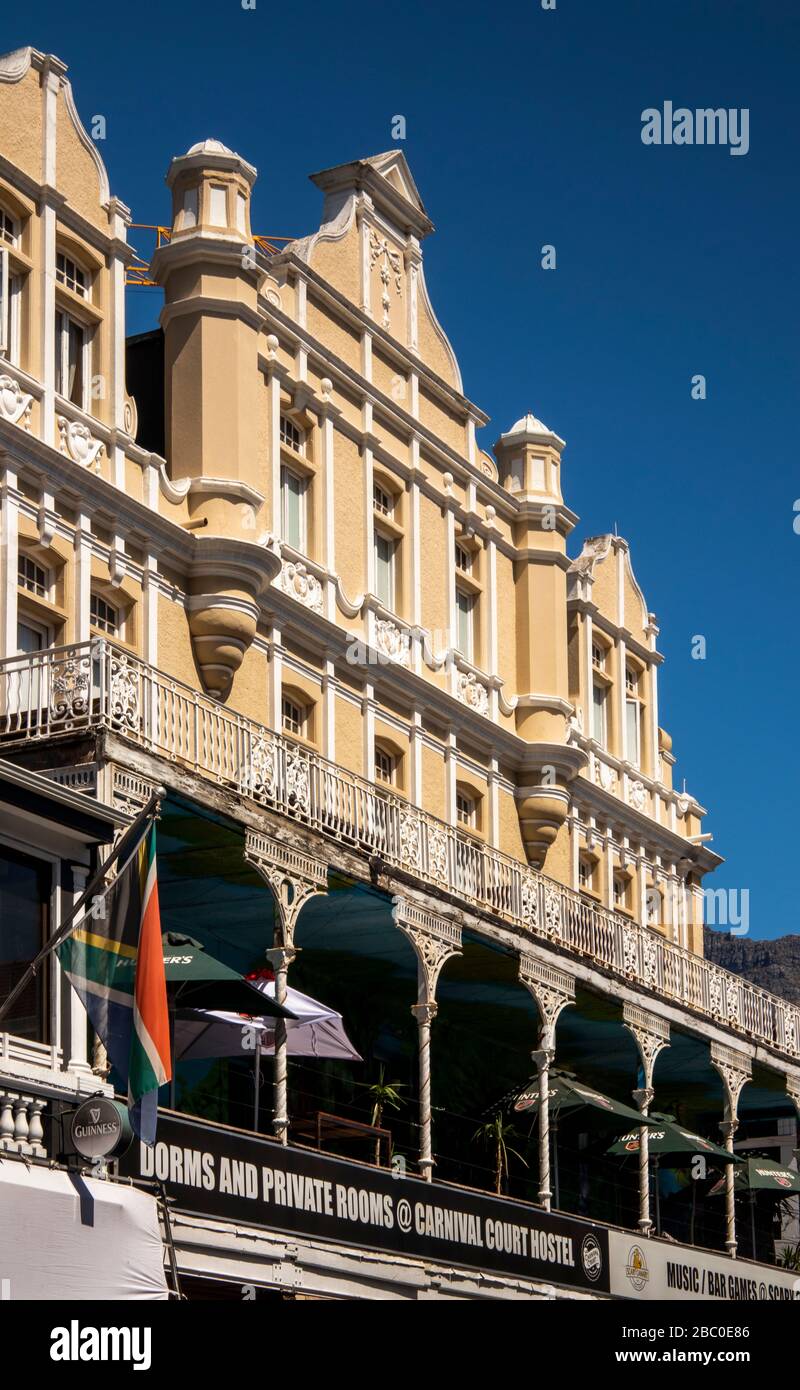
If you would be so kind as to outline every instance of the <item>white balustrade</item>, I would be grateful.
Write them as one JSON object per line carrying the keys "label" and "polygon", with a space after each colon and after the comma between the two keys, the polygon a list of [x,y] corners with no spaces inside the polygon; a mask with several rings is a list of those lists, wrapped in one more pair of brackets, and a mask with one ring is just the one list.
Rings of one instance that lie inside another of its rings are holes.
{"label": "white balustrade", "polygon": [[84,728],[109,728],[158,755],[188,767],[330,837],[358,847],[477,908],[512,923],[522,933],[552,941],[625,979],[796,1058],[800,1055],[800,1009],[680,947],[626,917],[589,902],[509,856],[478,841],[290,739],[240,715],[106,641],[98,640],[0,661],[0,741],[37,741]]}

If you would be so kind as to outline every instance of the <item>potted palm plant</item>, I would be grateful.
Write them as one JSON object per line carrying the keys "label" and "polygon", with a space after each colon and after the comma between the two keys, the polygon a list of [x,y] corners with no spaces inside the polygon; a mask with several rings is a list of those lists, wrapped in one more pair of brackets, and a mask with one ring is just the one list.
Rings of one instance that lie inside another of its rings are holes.
{"label": "potted palm plant", "polygon": [[518,1132],[499,1110],[492,1118],[476,1130],[472,1140],[494,1151],[495,1193],[500,1196],[507,1183],[509,1171],[509,1155],[514,1155],[527,1167],[527,1163],[521,1154],[509,1144],[509,1140],[517,1137]]}

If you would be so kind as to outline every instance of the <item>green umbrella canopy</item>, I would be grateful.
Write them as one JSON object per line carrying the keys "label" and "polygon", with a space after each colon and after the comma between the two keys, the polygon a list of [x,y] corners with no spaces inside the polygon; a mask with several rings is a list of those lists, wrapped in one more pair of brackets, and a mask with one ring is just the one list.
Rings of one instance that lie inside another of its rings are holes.
{"label": "green umbrella canopy", "polygon": [[[757,1157],[748,1157],[738,1165],[734,1177],[734,1190],[740,1192],[768,1191],[779,1197],[800,1193],[800,1174],[795,1170],[768,1159]],[[722,1180],[711,1189],[709,1195],[718,1195],[726,1189]]]}
{"label": "green umbrella canopy", "polygon": [[[654,1112],[650,1118],[659,1127],[649,1129],[648,1140],[649,1153],[662,1159],[669,1158],[689,1160],[690,1156],[700,1154],[718,1163],[735,1163],[739,1160],[724,1148],[684,1128],[671,1117]],[[637,1127],[614,1142],[606,1151],[608,1155],[620,1157],[638,1153],[640,1144],[639,1128]]]}
{"label": "green umbrella canopy", "polygon": [[[551,1070],[549,1074],[549,1091],[550,1113],[555,1118],[571,1115],[584,1108],[591,1110],[593,1121],[600,1127],[617,1129],[634,1124],[650,1127],[658,1123],[651,1118],[643,1119],[636,1110],[579,1082],[568,1073]],[[534,1077],[517,1097],[513,1107],[516,1112],[524,1112],[538,1109],[539,1093],[539,1079]]]}
{"label": "green umbrella canopy", "polygon": [[[200,943],[185,935],[169,931],[162,934],[165,971],[170,1008],[178,1014],[186,1010],[213,1010],[237,1013],[252,1017],[268,1016],[294,1018],[294,1013],[273,1000],[235,971],[205,951]],[[129,967],[121,963],[122,970]]]}

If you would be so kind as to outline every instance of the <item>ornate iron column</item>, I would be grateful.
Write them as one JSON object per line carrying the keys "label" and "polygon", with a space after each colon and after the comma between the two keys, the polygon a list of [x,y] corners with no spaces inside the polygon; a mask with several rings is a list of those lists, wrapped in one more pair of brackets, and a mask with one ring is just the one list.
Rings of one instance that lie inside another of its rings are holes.
{"label": "ornate iron column", "polygon": [[539,1165],[539,1201],[546,1211],[550,1211],[552,1198],[550,1150],[549,1071],[555,1056],[555,1027],[561,1011],[575,1001],[575,981],[569,974],[555,966],[546,964],[531,956],[523,955],[520,960],[519,977],[533,997],[540,1015],[539,1047],[531,1055],[537,1068],[539,1088],[539,1124],[538,1143]]}
{"label": "ornate iron column", "polygon": [[[710,1061],[722,1078],[725,1096],[724,1120],[719,1125],[725,1139],[725,1146],[729,1153],[734,1153],[734,1138],[738,1125],[738,1102],[743,1087],[752,1077],[752,1065],[749,1057],[720,1043],[711,1043]],[[735,1210],[734,1165],[728,1163],[725,1174],[726,1194],[726,1216],[727,1232],[725,1245],[731,1258],[735,1258],[737,1250]]]}
{"label": "ornate iron column", "polygon": [[397,896],[393,899],[393,917],[397,926],[409,939],[416,953],[418,965],[418,998],[412,1009],[418,1028],[419,1108],[420,1152],[418,1165],[425,1181],[431,1181],[433,1164],[431,1129],[431,1071],[430,1052],[431,1024],[437,1013],[436,988],[441,970],[446,960],[461,951],[461,924],[455,920],[429,911],[411,900]]}
{"label": "ornate iron column", "polygon": [[[253,830],[247,830],[244,855],[246,861],[252,864],[272,890],[277,916],[273,947],[266,950],[265,954],[273,968],[276,982],[275,997],[277,1003],[285,1004],[288,984],[288,970],[297,953],[294,944],[294,932],[301,909],[311,897],[327,892],[327,865],[311,856]],[[288,1143],[287,1064],[287,1032],[285,1019],[277,1019],[275,1034],[273,1131],[283,1144]]]}
{"label": "ornate iron column", "polygon": [[[644,1076],[644,1086],[633,1090],[632,1095],[643,1117],[647,1117],[654,1096],[653,1075],[656,1058],[662,1050],[670,1045],[670,1027],[665,1021],[635,1005],[624,1003],[623,1008],[623,1024],[632,1033],[639,1053]],[[650,1184],[648,1128],[642,1124],[639,1133],[639,1215],[638,1226],[643,1236],[647,1236],[651,1228],[650,1205]]]}

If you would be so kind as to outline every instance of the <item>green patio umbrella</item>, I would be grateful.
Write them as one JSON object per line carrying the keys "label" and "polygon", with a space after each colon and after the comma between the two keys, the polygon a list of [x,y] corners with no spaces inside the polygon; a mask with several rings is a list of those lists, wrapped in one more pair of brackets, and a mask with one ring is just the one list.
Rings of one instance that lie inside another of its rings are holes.
{"label": "green patio umbrella", "polygon": [[[581,1083],[571,1073],[553,1069],[549,1072],[548,1083],[550,1111],[552,1122],[554,1195],[556,1207],[559,1203],[559,1176],[557,1132],[560,1117],[574,1114],[585,1109],[590,1112],[593,1124],[599,1127],[618,1131],[634,1124],[650,1127],[656,1122],[640,1116],[636,1110]],[[525,1089],[517,1095],[513,1108],[518,1113],[538,1110],[539,1086],[538,1078],[534,1077],[528,1083]]]}
{"label": "green patio umbrella", "polygon": [[[779,1197],[800,1193],[800,1172],[768,1159],[757,1157],[743,1158],[738,1155],[739,1165],[734,1176],[734,1192],[747,1192],[768,1191]],[[710,1191],[709,1195],[716,1195],[725,1190],[724,1180],[720,1180]]]}
{"label": "green patio umbrella", "polygon": [[288,1009],[277,1003],[237,972],[206,952],[201,943],[180,933],[166,931],[162,936],[167,990],[171,1009],[177,1013],[186,1010],[217,1010],[255,1017],[270,1016],[293,1019],[295,1015]]}
{"label": "green patio umbrella", "polygon": [[[555,1118],[571,1115],[584,1108],[591,1110],[593,1120],[598,1126],[616,1130],[633,1125],[651,1127],[658,1122],[651,1118],[644,1119],[632,1107],[605,1095],[576,1080],[571,1074],[563,1071],[551,1070],[549,1074],[549,1098],[551,1115]],[[525,1089],[517,1095],[513,1108],[518,1113],[538,1109],[539,1091],[538,1078],[534,1077],[527,1084]]]}
{"label": "green patio umbrella", "polygon": [[[766,1158],[750,1156],[741,1160],[734,1175],[734,1193],[749,1193],[750,1203],[751,1253],[756,1258],[755,1207],[757,1191],[766,1191],[779,1198],[800,1193],[800,1172]],[[709,1191],[709,1196],[718,1196],[726,1190],[723,1179]]]}
{"label": "green patio umbrella", "polygon": [[[649,1118],[656,1127],[649,1127],[648,1146],[650,1154],[662,1161],[669,1159],[678,1159],[674,1166],[685,1166],[680,1160],[688,1160],[691,1155],[699,1154],[720,1163],[738,1162],[737,1156],[729,1153],[725,1148],[686,1129],[670,1116],[653,1112]],[[640,1137],[638,1124],[637,1128],[617,1139],[606,1151],[608,1155],[622,1157],[639,1152]]]}
{"label": "green patio umbrella", "polygon": [[[738,1159],[724,1148],[684,1128],[672,1116],[654,1111],[649,1118],[658,1124],[656,1128],[648,1127],[648,1151],[654,1162],[655,1178],[655,1223],[656,1233],[660,1233],[660,1195],[657,1169],[663,1161],[667,1167],[678,1167],[689,1166],[691,1159],[698,1154],[716,1163],[737,1163]],[[640,1147],[639,1128],[618,1138],[606,1151],[607,1155],[617,1157],[638,1155]],[[693,1240],[696,1204],[696,1183],[692,1188],[692,1205],[690,1231]]]}

